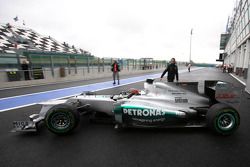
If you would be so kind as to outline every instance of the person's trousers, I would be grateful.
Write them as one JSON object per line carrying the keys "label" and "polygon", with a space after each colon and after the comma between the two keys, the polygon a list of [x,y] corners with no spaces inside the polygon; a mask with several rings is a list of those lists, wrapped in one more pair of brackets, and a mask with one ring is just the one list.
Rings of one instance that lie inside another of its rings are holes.
{"label": "person's trousers", "polygon": [[25,80],[30,80],[30,77],[28,69],[27,71],[24,71],[24,76]]}
{"label": "person's trousers", "polygon": [[119,85],[119,72],[113,72],[113,79],[114,83],[116,83],[115,80],[117,79]]}

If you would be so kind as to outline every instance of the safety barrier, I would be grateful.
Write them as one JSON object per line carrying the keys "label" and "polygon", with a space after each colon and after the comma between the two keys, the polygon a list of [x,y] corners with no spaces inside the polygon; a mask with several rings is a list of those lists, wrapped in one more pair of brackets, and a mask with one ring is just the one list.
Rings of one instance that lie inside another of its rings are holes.
{"label": "safety barrier", "polygon": [[[88,67],[56,67],[52,69],[47,67],[41,68],[34,68],[29,70],[25,70],[11,69],[0,70],[0,89],[7,88],[24,86],[44,84],[62,82],[81,80],[95,79],[108,77],[112,78],[111,66],[105,66],[101,67],[95,66]],[[162,65],[162,66],[155,67],[151,69],[145,69],[145,70],[135,67],[131,66],[123,68],[120,73],[121,76],[125,75],[138,74],[148,73],[161,71],[166,67]]]}

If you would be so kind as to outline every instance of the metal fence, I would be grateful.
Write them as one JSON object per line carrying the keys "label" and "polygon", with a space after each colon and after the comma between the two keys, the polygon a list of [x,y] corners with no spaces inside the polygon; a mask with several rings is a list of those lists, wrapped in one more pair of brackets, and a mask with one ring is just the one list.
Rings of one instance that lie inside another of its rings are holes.
{"label": "metal fence", "polygon": [[[119,63],[122,73],[132,73],[136,71],[154,70],[161,69],[166,67],[168,62],[167,61],[153,60],[152,58],[130,59],[99,58],[91,55],[75,54],[56,53],[46,52],[24,52],[21,54],[0,54],[0,82],[22,81],[29,80],[37,80],[41,79],[52,80],[56,80],[64,78],[68,79],[75,78],[89,77],[110,75],[111,69],[111,65],[115,59]],[[23,68],[23,60],[30,62],[26,66],[26,68]],[[185,63],[179,62],[178,65],[186,64]]]}
{"label": "metal fence", "polygon": [[[55,64],[51,66],[40,64],[41,65],[35,64],[29,65],[27,70],[15,67],[5,68],[0,69],[0,82],[22,81],[26,80],[49,79],[66,78],[75,77],[79,77],[90,76],[101,75],[105,76],[105,74],[110,74],[111,70],[111,65],[112,59],[98,59],[98,62],[90,62],[85,65],[72,64],[68,64],[64,66]],[[129,60],[125,59],[118,61],[120,65],[121,72],[131,72],[140,71],[161,69],[166,67],[166,62],[160,61],[154,61],[150,68],[147,65],[147,69],[141,61],[137,60],[129,59]]]}

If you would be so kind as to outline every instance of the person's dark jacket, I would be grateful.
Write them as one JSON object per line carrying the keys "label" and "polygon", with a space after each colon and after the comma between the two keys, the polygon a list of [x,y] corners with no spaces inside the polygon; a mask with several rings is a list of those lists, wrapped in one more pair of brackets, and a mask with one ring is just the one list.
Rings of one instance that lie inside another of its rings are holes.
{"label": "person's dark jacket", "polygon": [[29,68],[28,64],[21,64],[22,71],[23,70],[25,71],[28,70]]}
{"label": "person's dark jacket", "polygon": [[176,76],[176,80],[178,81],[179,80],[178,75],[178,69],[177,65],[172,63],[173,64],[169,64],[165,70],[163,72],[161,76],[162,79],[163,77],[166,73],[167,72],[168,72],[168,76],[167,77],[168,81],[173,82],[175,78],[175,74]]}
{"label": "person's dark jacket", "polygon": [[117,72],[120,72],[120,67],[118,63],[114,63],[111,65],[111,71],[114,72],[114,68],[115,64],[117,64]]}

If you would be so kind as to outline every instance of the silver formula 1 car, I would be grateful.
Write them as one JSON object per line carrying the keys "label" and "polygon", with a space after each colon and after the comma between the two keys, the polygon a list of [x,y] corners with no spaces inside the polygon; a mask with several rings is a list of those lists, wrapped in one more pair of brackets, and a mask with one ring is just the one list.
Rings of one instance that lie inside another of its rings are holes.
{"label": "silver formula 1 car", "polygon": [[127,127],[184,127],[209,127],[217,133],[224,135],[232,134],[238,127],[240,123],[240,117],[238,112],[240,103],[241,94],[241,90],[226,82],[220,81],[204,81],[204,89],[203,93],[198,93],[198,82],[185,82],[171,83],[157,82],[148,78],[144,84],[144,90],[138,90],[134,89],[115,95],[96,95],[88,93],[62,100],[54,100],[42,103],[42,108],[39,114],[30,115],[30,121],[14,121],[14,131],[36,131],[39,122],[44,122],[48,129],[55,134],[65,134],[71,132],[78,124],[80,120],[80,115],[88,116],[92,119],[98,119],[102,117],[105,120],[111,120],[114,124],[116,129]]}

